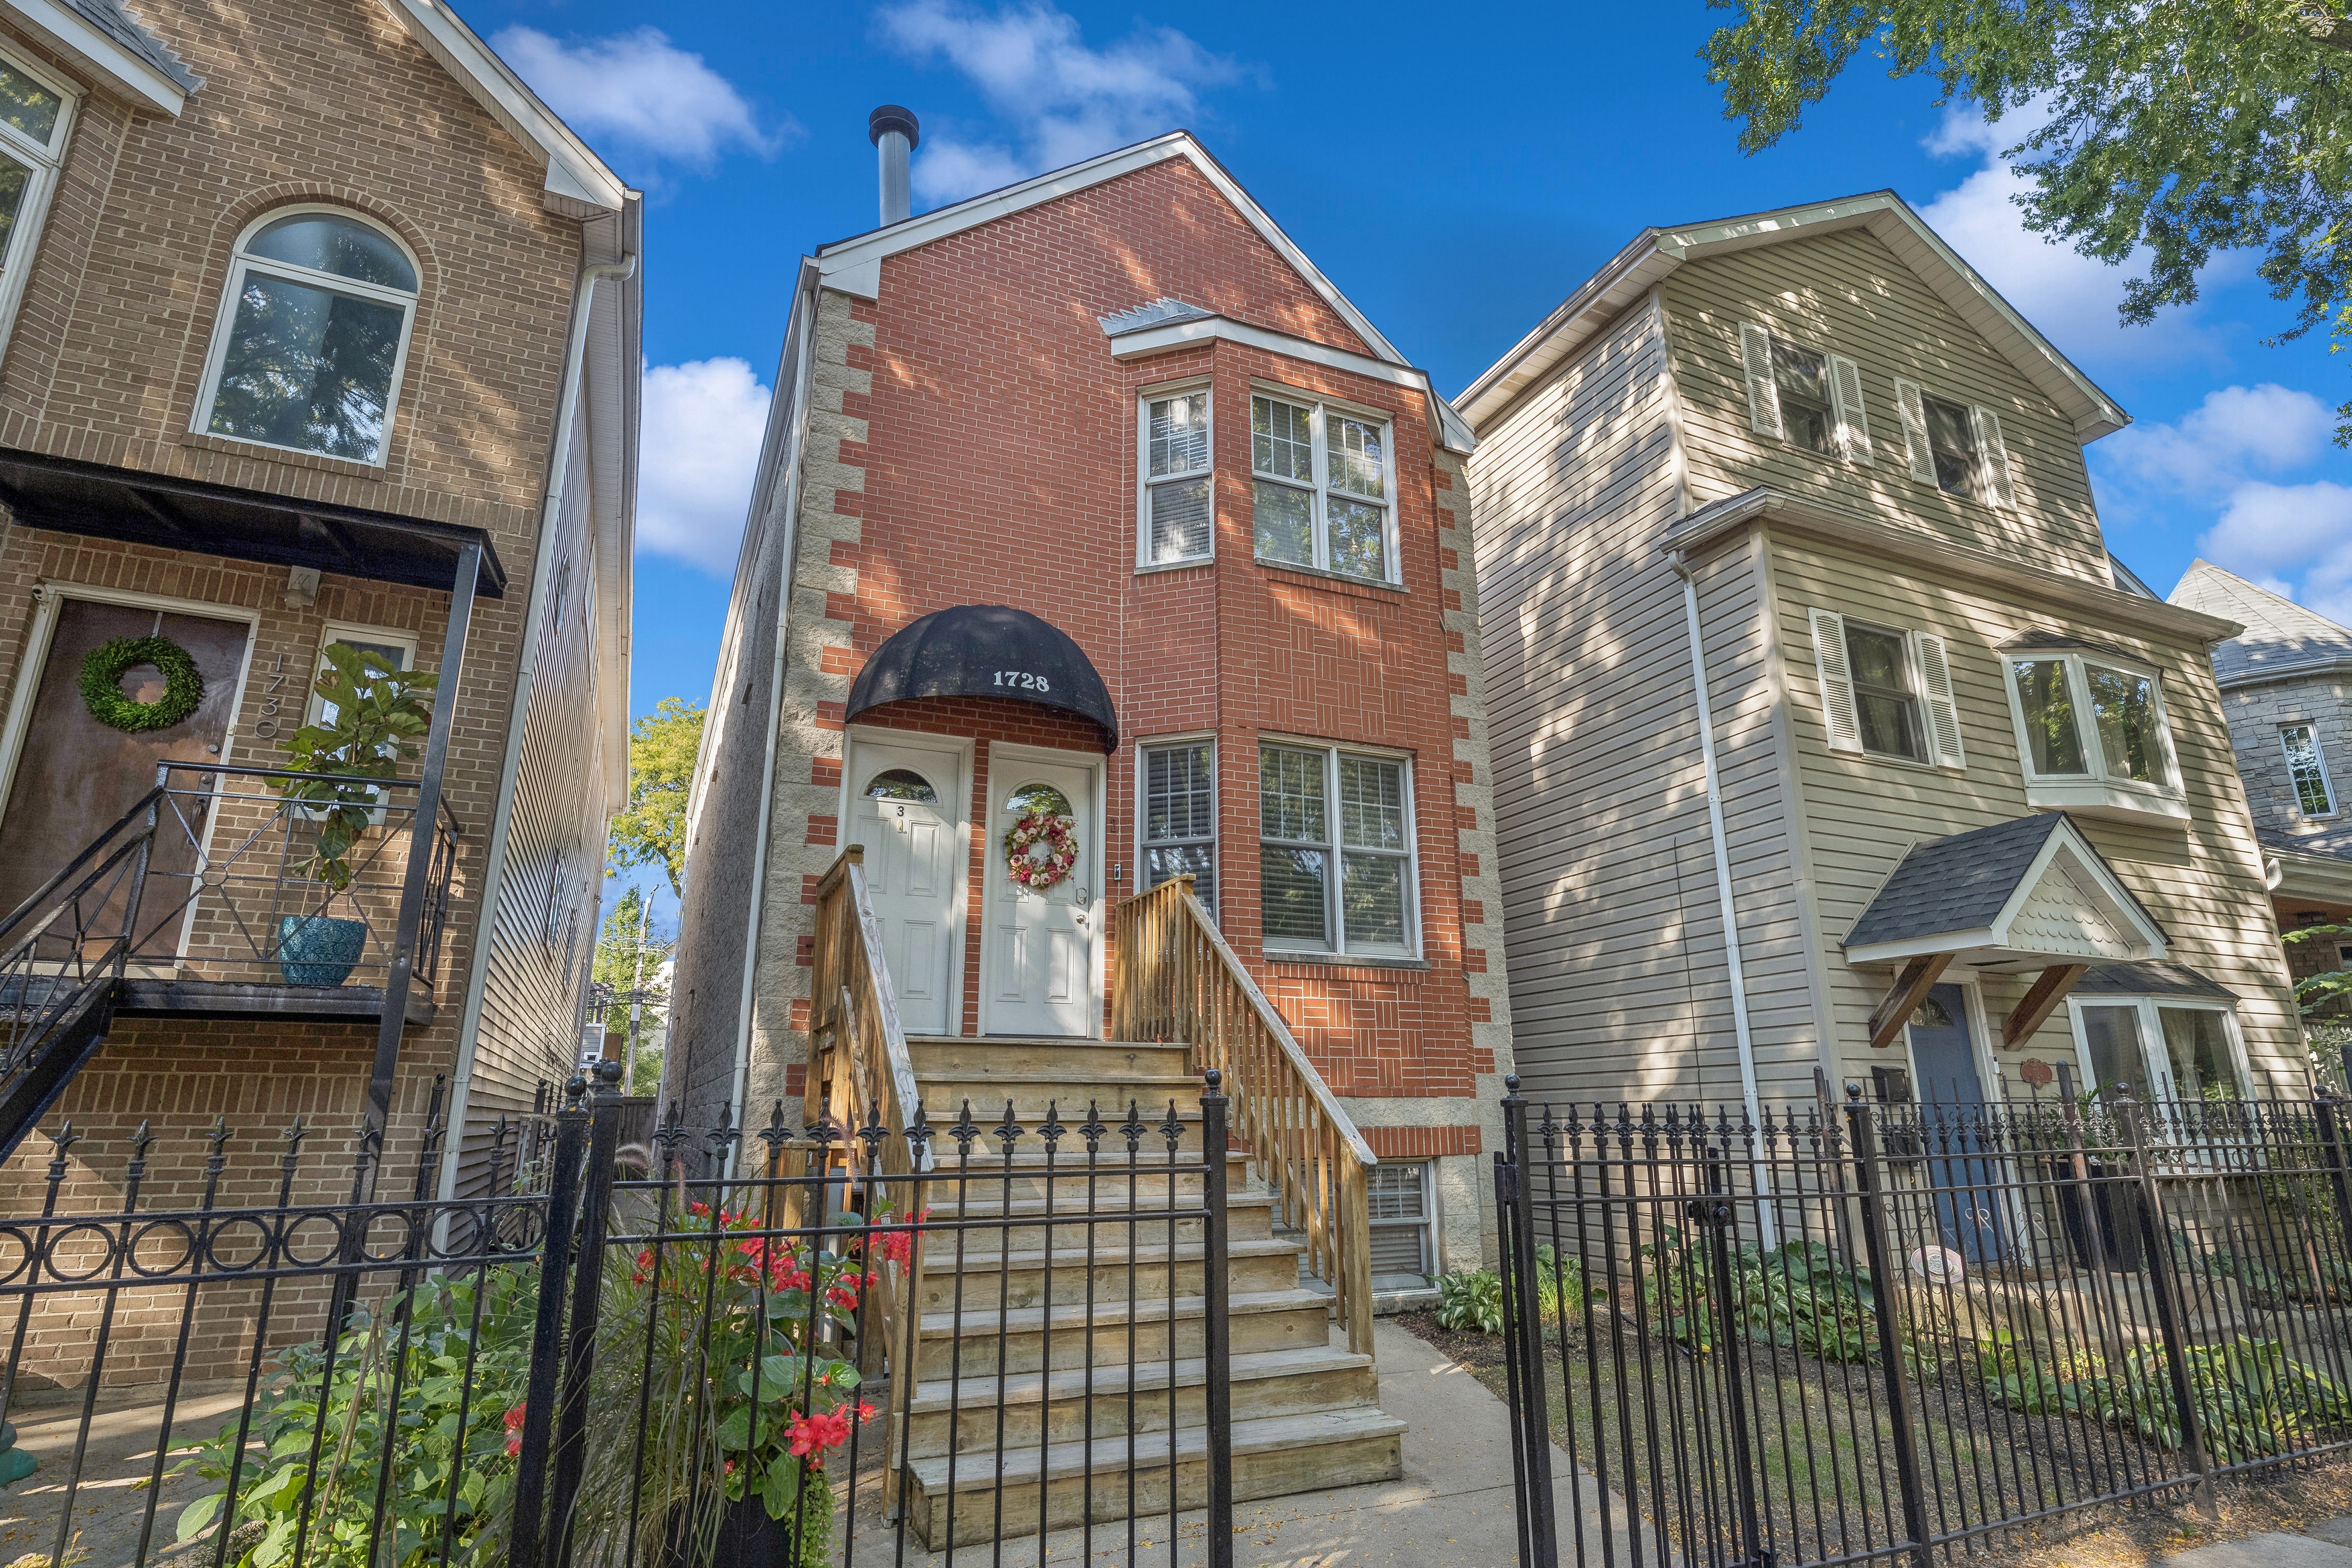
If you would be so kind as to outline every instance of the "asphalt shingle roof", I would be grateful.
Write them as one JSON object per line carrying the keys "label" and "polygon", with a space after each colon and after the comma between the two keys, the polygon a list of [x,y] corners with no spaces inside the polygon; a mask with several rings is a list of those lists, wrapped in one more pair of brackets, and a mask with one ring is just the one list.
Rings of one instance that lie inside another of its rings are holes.
{"label": "asphalt shingle roof", "polygon": [[2352,823],[2340,822],[2321,826],[2318,831],[2289,832],[2274,828],[2257,827],[2258,839],[2264,848],[2302,854],[2329,856],[2352,859]]}
{"label": "asphalt shingle roof", "polygon": [[1990,924],[2012,895],[2029,866],[2063,817],[2058,813],[2035,813],[1999,824],[1914,845],[1844,939],[1849,948],[1981,929]]}
{"label": "asphalt shingle roof", "polygon": [[2272,668],[2352,657],[2352,631],[2282,596],[2200,559],[2194,562],[2171,595],[2169,603],[2242,623],[2246,629],[2240,636],[2214,646],[2212,658],[2217,678],[2223,680]]}
{"label": "asphalt shingle roof", "polygon": [[2092,994],[2166,996],[2191,996],[2221,1000],[2234,1000],[2236,994],[2190,966],[2164,961],[2093,964],[2073,988],[2075,994]]}

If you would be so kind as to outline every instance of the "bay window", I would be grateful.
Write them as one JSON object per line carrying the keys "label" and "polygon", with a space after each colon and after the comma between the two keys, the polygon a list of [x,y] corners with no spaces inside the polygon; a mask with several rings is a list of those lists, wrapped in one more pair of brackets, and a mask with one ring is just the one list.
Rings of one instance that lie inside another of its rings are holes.
{"label": "bay window", "polygon": [[1149,567],[1206,560],[1213,553],[1213,493],[1210,391],[1204,387],[1148,395],[1139,399],[1139,446],[1143,454],[1139,517],[1139,564]]}
{"label": "bay window", "polygon": [[1398,583],[1389,422],[1318,402],[1257,394],[1252,398],[1252,450],[1255,550],[1259,560],[1381,583]]}
{"label": "bay window", "polygon": [[2178,771],[2157,673],[2102,650],[2012,647],[2006,681],[2031,804],[2114,815],[2185,818]]}
{"label": "bay window", "polygon": [[5,342],[39,237],[79,97],[68,86],[15,56],[0,50],[0,345]]}
{"label": "bay window", "polygon": [[1408,763],[1404,759],[1328,748],[1269,743],[1261,748],[1261,895],[1265,942],[1268,950],[1410,959],[1417,954],[1417,893]]}

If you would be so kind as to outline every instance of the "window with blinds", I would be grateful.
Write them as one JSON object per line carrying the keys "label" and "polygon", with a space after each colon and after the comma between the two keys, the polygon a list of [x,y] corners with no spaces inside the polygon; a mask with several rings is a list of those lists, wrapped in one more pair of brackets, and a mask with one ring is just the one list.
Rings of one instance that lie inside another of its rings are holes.
{"label": "window with blinds", "polygon": [[1211,394],[1204,388],[1143,397],[1139,404],[1142,465],[1139,525],[1139,564],[1162,566],[1210,558],[1213,530]]}
{"label": "window with blinds", "polygon": [[1143,812],[1143,884],[1146,891],[1184,873],[1195,877],[1195,894],[1213,914],[1215,909],[1215,827],[1213,748],[1208,740],[1144,746],[1141,751]]}
{"label": "window with blinds", "polygon": [[1375,1276],[1414,1276],[1424,1281],[1436,1271],[1433,1256],[1428,1162],[1383,1160],[1370,1171],[1368,1184],[1370,1272]]}

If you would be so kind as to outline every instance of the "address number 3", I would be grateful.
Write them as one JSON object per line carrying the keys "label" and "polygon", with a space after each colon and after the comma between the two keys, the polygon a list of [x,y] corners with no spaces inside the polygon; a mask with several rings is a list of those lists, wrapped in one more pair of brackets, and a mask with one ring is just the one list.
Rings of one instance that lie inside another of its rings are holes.
{"label": "address number 3", "polygon": [[999,687],[1017,688],[1040,691],[1050,691],[1048,678],[1017,670],[1001,670],[994,673],[994,684]]}

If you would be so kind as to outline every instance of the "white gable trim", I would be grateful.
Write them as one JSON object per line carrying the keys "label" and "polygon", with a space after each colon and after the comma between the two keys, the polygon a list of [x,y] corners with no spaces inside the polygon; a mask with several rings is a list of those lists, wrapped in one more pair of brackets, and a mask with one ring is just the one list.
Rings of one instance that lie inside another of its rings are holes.
{"label": "white gable trim", "polygon": [[1475,444],[1466,426],[1433,392],[1426,372],[1409,365],[1374,359],[1309,340],[1265,329],[1221,316],[1194,317],[1139,329],[1111,337],[1111,354],[1119,361],[1136,360],[1208,341],[1224,340],[1417,391],[1428,400],[1433,436],[1448,449],[1467,456]]}
{"label": "white gable trim", "polygon": [[145,107],[176,117],[184,106],[186,92],[180,83],[58,0],[5,0],[5,9],[12,17],[62,51],[86,63],[104,79],[108,87]]}
{"label": "white gable trim", "polygon": [[546,171],[543,202],[550,210],[577,221],[621,211],[630,190],[454,12],[437,0],[382,0],[389,11],[508,132],[541,162]]}
{"label": "white gable trim", "polygon": [[2130,417],[2011,306],[1893,192],[1877,193],[1682,228],[1646,230],[1484,374],[1456,401],[1474,426],[1499,414],[1517,395],[1573,353],[1633,300],[1687,261],[1856,227],[1868,229],[2063,412],[2084,444],[2122,427]]}
{"label": "white gable trim", "polygon": [[[2162,960],[2168,956],[2168,940],[2072,822],[2062,816],[1990,923],[1980,929],[1848,948],[1844,955],[1850,963],[1892,963],[1927,954],[1954,953],[1976,963],[2035,960],[2105,963]],[[2091,914],[2122,936],[2121,950],[2095,939],[2086,921],[2080,935],[2053,938],[2018,930],[2020,919],[2041,892],[2046,880],[2070,886],[2069,896],[2087,894]]]}

